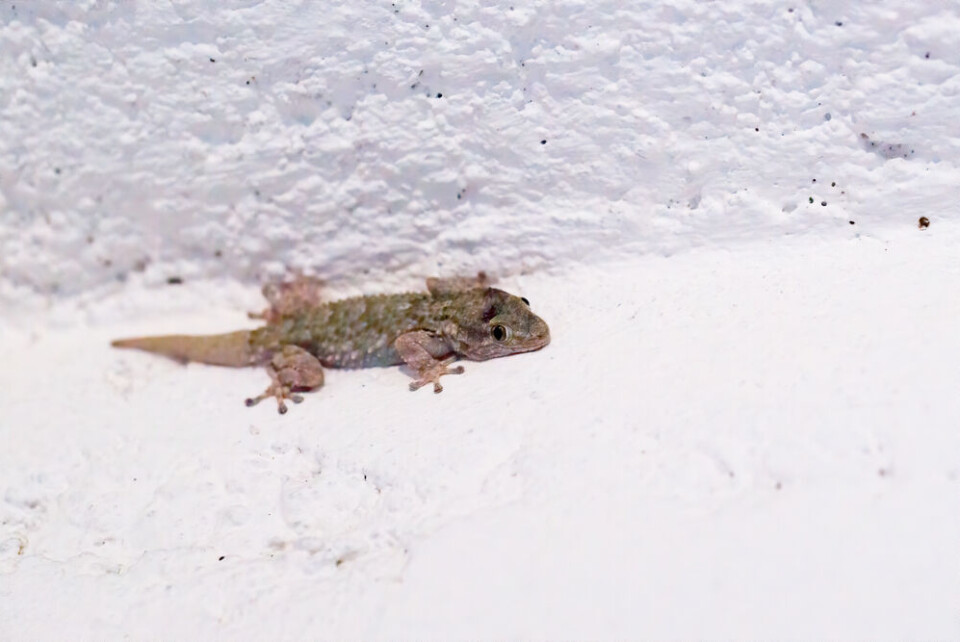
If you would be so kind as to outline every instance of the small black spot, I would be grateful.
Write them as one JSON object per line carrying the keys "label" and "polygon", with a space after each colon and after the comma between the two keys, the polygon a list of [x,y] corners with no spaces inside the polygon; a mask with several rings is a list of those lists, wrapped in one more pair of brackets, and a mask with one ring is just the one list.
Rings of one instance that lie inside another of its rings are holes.
{"label": "small black spot", "polygon": [[928,228],[930,224],[930,221],[928,217],[923,216],[918,219],[918,227],[922,230]]}
{"label": "small black spot", "polygon": [[436,98],[442,98],[443,94],[438,92],[436,95]]}
{"label": "small black spot", "polygon": [[222,251],[222,250],[217,249],[216,251],[215,249],[214,256],[217,258],[221,258],[223,254]]}
{"label": "small black spot", "polygon": [[183,278],[179,276],[172,276],[167,279],[167,283],[170,285],[179,285],[184,283]]}
{"label": "small black spot", "polygon": [[831,187],[835,187],[836,186],[836,182],[831,182]]}
{"label": "small black spot", "polygon": [[814,200],[812,196],[810,197],[809,198],[809,203],[814,203]]}
{"label": "small black spot", "polygon": [[61,173],[61,168],[57,167],[54,169],[55,174],[60,175]]}
{"label": "small black spot", "polygon": [[929,59],[930,57],[930,52],[926,52],[924,57],[926,58],[924,59]]}
{"label": "small black spot", "polygon": [[821,206],[826,206],[827,204],[827,202],[825,201],[821,201]]}
{"label": "small black spot", "polygon": [[855,221],[851,220],[848,221],[849,225],[855,225]]}
{"label": "small black spot", "polygon": [[759,128],[757,127],[755,127],[755,131],[758,132],[759,132]]}
{"label": "small black spot", "polygon": [[842,21],[837,21],[836,20],[835,25],[839,27],[844,25]]}
{"label": "small black spot", "polygon": [[218,561],[223,561],[225,558],[225,556],[221,555],[218,559]]}
{"label": "small black spot", "polygon": [[458,193],[457,195],[457,199],[460,200],[462,199],[462,194]]}
{"label": "small black spot", "polygon": [[546,139],[542,139],[540,142],[541,145],[545,145],[547,142],[547,140]]}
{"label": "small black spot", "polygon": [[209,58],[209,60],[211,63],[215,63],[216,61],[213,57]]}
{"label": "small black spot", "polygon": [[815,179],[814,177],[812,180],[813,183],[816,183],[817,181],[816,177]]}
{"label": "small black spot", "polygon": [[528,306],[530,306],[530,301],[525,297],[520,297],[522,302]]}

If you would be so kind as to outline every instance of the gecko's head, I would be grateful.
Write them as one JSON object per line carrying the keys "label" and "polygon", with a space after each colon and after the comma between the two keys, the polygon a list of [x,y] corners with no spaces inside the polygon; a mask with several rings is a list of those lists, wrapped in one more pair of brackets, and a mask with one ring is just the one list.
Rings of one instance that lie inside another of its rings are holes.
{"label": "gecko's head", "polygon": [[476,318],[470,320],[468,331],[460,351],[463,356],[475,360],[483,360],[540,349],[550,342],[549,328],[543,320],[531,311],[528,301],[524,298],[515,296],[496,288],[487,288],[482,293],[482,299],[478,302]]}

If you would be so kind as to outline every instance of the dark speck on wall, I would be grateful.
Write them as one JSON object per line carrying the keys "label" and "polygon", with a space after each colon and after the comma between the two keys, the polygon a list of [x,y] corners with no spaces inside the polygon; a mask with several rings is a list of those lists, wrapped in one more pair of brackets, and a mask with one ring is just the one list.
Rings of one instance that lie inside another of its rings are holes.
{"label": "dark speck on wall", "polygon": [[436,95],[436,99],[437,97],[438,99],[443,97],[443,94],[438,92]]}
{"label": "dark speck on wall", "polygon": [[172,276],[167,279],[167,283],[170,285],[178,285],[183,284],[183,278],[179,276]]}
{"label": "dark speck on wall", "polygon": [[849,225],[855,225],[855,221],[851,220],[848,221]]}
{"label": "dark speck on wall", "polygon": [[827,205],[827,201],[821,201],[821,206],[825,206]]}
{"label": "dark speck on wall", "polygon": [[547,142],[547,140],[546,139],[542,139],[540,142],[541,145],[545,145]]}
{"label": "dark speck on wall", "polygon": [[213,57],[209,58],[209,60],[211,63],[215,63],[216,61]]}

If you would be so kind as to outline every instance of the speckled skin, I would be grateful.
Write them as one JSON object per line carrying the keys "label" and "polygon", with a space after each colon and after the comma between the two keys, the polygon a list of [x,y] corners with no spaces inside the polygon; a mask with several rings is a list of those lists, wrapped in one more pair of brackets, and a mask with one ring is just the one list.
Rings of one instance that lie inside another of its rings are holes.
{"label": "speckled skin", "polygon": [[267,397],[276,397],[281,414],[287,410],[283,399],[302,400],[295,392],[316,389],[323,384],[322,367],[355,368],[407,364],[418,374],[410,389],[433,383],[435,392],[441,392],[440,375],[462,373],[462,367],[448,367],[457,358],[481,360],[539,349],[550,342],[548,325],[530,310],[527,300],[489,286],[482,273],[477,278],[427,279],[428,292],[362,296],[327,303],[320,300],[320,282],[303,276],[291,282],[265,286],[264,293],[272,307],[251,317],[265,319],[266,325],[258,329],[204,337],[180,335],[119,340],[112,345],[159,353],[180,360],[231,366],[265,365],[274,383],[262,394],[246,401],[250,406]]}
{"label": "speckled skin", "polygon": [[319,305],[290,316],[286,316],[251,333],[250,342],[255,351],[274,351],[281,345],[292,344],[303,348],[318,358],[323,366],[337,368],[357,368],[398,365],[404,362],[394,345],[396,338],[403,334],[417,329],[438,330],[442,323],[456,315],[456,305],[453,298],[434,299],[430,294],[397,294],[356,297]]}

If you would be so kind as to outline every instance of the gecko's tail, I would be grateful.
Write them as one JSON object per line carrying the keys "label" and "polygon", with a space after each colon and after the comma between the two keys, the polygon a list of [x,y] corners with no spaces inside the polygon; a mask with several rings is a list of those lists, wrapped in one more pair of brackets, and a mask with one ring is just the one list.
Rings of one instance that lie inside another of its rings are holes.
{"label": "gecko's tail", "polygon": [[207,364],[236,367],[248,366],[255,363],[255,356],[250,344],[250,331],[245,330],[223,334],[202,336],[176,335],[134,338],[115,340],[110,344],[115,347],[136,349],[163,355],[182,362],[198,362]]}

